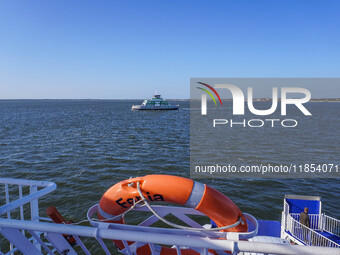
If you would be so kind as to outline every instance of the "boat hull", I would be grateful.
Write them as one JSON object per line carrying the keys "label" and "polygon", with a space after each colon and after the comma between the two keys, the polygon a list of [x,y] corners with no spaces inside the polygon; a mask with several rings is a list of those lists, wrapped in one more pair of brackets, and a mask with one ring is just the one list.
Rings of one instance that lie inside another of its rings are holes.
{"label": "boat hull", "polygon": [[154,110],[178,110],[179,108],[179,106],[167,106],[169,107],[159,106],[150,107],[139,105],[135,105],[137,106],[132,106],[131,110],[143,110],[147,111]]}

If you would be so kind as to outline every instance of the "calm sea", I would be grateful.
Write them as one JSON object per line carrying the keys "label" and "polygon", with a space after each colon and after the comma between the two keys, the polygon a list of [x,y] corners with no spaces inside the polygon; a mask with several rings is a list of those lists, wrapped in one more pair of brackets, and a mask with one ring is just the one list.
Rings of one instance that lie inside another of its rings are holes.
{"label": "calm sea", "polygon": [[[43,209],[50,205],[55,205],[65,217],[74,221],[85,219],[87,209],[99,201],[103,193],[114,184],[130,177],[141,176],[149,174],[169,174],[189,177],[190,110],[188,101],[170,102],[180,104],[180,111],[148,112],[136,112],[130,110],[132,104],[138,104],[142,101],[102,100],[0,100],[0,171],[2,177],[52,181],[58,184],[58,189],[40,202]],[[323,210],[332,217],[340,218],[339,188],[340,179],[199,179],[198,181],[207,183],[227,195],[244,211],[252,214],[259,219],[280,220],[284,194],[321,195],[323,203]],[[339,123],[340,103],[312,103],[314,107],[329,108],[333,113],[328,121]],[[324,129],[311,129],[309,136],[334,136],[334,131],[327,133],[327,123],[323,123]],[[337,146],[333,156],[339,159],[340,151]],[[319,147],[327,147],[327,140]],[[242,154],[247,155],[246,147]],[[300,154],[303,162],[304,153]],[[295,146],[300,149],[301,144]],[[322,143],[323,139],[317,139]]]}

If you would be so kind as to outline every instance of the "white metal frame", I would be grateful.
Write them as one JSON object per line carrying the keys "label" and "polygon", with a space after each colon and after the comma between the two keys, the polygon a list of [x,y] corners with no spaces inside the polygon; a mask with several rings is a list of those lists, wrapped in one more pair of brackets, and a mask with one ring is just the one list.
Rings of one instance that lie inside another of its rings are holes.
{"label": "white metal frame", "polygon": [[[91,220],[97,212],[98,204],[96,204],[88,210],[87,216],[92,226],[103,228],[121,230],[138,230],[139,234],[152,233],[157,235],[164,234],[172,235],[171,242],[174,246],[175,249],[179,251],[181,247],[175,243],[185,237],[198,237],[216,239],[225,238],[235,240],[241,240],[249,239],[257,235],[258,227],[258,221],[252,216],[245,213],[244,215],[247,221],[253,224],[255,230],[245,233],[210,231],[197,231],[176,229],[149,227],[160,220],[154,215],[153,215],[141,222],[138,226],[134,226],[95,221]],[[165,217],[170,214],[174,216],[191,227],[196,228],[204,228],[199,224],[187,215],[194,215],[205,216],[204,214],[192,208],[183,207],[153,206],[153,208],[161,217]],[[145,239],[143,242],[139,242],[128,245],[125,242],[126,249],[120,251],[121,253],[129,255],[134,254],[137,248],[145,245]],[[139,206],[134,211],[150,212],[147,207]],[[195,249],[198,253],[207,254],[209,250],[200,248],[199,249]],[[164,244],[162,240],[159,239],[156,243]],[[185,247],[192,246],[191,243],[187,243]],[[159,248],[156,245],[155,248]]]}

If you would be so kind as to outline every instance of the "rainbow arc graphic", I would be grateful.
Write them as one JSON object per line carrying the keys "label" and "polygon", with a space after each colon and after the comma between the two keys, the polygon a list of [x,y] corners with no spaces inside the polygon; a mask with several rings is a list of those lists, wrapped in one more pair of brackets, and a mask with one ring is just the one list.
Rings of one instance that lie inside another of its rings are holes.
{"label": "rainbow arc graphic", "polygon": [[[222,102],[220,97],[216,90],[211,86],[205,83],[200,82],[196,82],[210,89],[217,97],[222,107]],[[217,106],[216,100],[215,99],[212,93],[208,90],[204,88],[198,87],[197,88],[207,93],[213,100],[216,106]]]}

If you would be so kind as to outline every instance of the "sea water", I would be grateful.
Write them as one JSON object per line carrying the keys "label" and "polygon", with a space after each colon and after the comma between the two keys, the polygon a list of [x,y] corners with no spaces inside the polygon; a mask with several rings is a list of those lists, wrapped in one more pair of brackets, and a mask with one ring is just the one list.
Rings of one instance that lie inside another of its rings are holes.
{"label": "sea water", "polygon": [[[127,178],[152,174],[166,174],[189,177],[190,159],[190,101],[178,101],[169,103],[181,105],[179,111],[131,111],[131,105],[142,103],[140,100],[0,100],[0,177],[53,181],[58,185],[57,190],[42,199],[40,205],[43,212],[50,205],[56,206],[65,218],[76,222],[85,219],[87,209],[99,201],[103,193],[114,184]],[[243,211],[251,214],[259,219],[280,220],[283,206],[283,198],[285,194],[315,195],[322,196],[323,211],[336,218],[340,218],[339,188],[340,179],[198,179],[198,181],[208,184],[230,197]],[[306,130],[308,137],[317,137],[319,145],[310,147],[308,142],[288,145],[290,150],[295,150],[301,159],[308,158],[309,150],[319,150],[320,155],[328,148],[339,163],[340,149],[333,144],[339,137],[339,129],[328,129],[327,123],[322,123],[322,127]],[[228,157],[245,162],[254,155],[245,144],[249,137],[237,136],[238,143],[228,148]],[[309,103],[313,112],[327,107],[329,113],[328,120],[339,127],[340,103]],[[267,149],[255,145],[257,154],[265,155]],[[267,139],[264,133],[263,137],[256,137],[258,141]],[[277,129],[279,138],[281,131]],[[268,155],[276,153],[272,150]]]}

